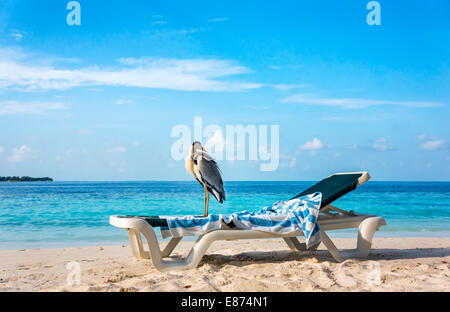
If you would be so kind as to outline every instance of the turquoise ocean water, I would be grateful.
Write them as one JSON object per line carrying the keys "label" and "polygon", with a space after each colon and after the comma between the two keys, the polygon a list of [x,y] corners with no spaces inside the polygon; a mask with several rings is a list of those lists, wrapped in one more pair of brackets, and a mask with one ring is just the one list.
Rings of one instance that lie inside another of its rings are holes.
{"label": "turquoise ocean water", "polygon": [[[126,231],[109,226],[109,216],[116,214],[154,215],[171,214],[201,214],[203,210],[203,189],[196,181],[191,182],[68,182],[0,183],[0,249],[42,248],[118,244],[127,243]],[[450,237],[450,182],[376,182],[370,181],[333,203],[336,207],[354,210],[358,213],[368,213],[383,216],[389,224],[378,231],[375,237],[422,237],[429,236]],[[211,196],[210,213],[230,213],[243,210],[257,210],[278,200],[286,200],[313,184],[313,182],[226,182],[225,186],[227,201],[221,206]],[[346,237],[354,234],[355,230],[342,230],[330,235],[336,237]]]}

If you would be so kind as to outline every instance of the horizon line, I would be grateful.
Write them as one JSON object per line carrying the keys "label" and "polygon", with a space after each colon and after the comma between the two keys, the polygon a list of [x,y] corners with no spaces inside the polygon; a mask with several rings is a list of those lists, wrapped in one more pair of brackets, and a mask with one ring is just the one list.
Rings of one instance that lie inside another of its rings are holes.
{"label": "horizon line", "polygon": [[[42,181],[47,183],[56,182],[195,182],[195,180],[63,180],[59,180],[53,179],[53,181]],[[316,182],[322,180],[227,180],[223,183],[230,182]],[[368,180],[374,182],[450,182],[450,180]],[[12,182],[4,181],[10,183],[25,183],[23,182]]]}

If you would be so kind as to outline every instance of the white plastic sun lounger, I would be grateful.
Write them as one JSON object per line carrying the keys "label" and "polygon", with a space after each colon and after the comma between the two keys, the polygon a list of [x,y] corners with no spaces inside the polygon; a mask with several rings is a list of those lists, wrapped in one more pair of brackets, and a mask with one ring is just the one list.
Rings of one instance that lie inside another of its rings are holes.
{"label": "white plastic sun lounger", "polygon": [[[330,205],[330,203],[369,180],[371,176],[366,172],[354,172],[352,173],[339,173],[332,175],[316,184],[294,197],[295,198],[317,192],[322,192],[321,213],[318,219],[320,229],[321,241],[326,247],[336,261],[341,262],[350,258],[366,258],[370,251],[373,236],[380,226],[386,225],[385,219],[376,215],[356,214],[352,211],[346,211]],[[243,239],[283,238],[291,250],[298,251],[307,251],[305,243],[300,243],[297,238],[304,236],[302,231],[293,232],[288,234],[282,234],[250,230],[244,230],[233,228],[216,230],[200,235],[186,258],[179,260],[162,259],[169,256],[183,237],[173,237],[162,251],[155,233],[154,227],[167,227],[167,220],[158,217],[140,216],[122,216],[116,215],[110,217],[110,225],[127,230],[133,255],[139,259],[151,259],[155,268],[160,271],[181,270],[196,268],[210,245],[216,240]],[[351,228],[358,228],[357,249],[340,251],[325,232],[327,231]],[[148,250],[144,250],[141,233],[147,242]]]}

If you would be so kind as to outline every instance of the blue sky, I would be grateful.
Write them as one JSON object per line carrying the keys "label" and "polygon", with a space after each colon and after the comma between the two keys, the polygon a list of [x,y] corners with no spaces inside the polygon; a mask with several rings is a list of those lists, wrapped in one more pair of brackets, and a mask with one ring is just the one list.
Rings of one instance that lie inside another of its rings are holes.
{"label": "blue sky", "polygon": [[187,180],[192,178],[184,171],[184,162],[172,159],[170,151],[176,138],[171,137],[172,127],[182,124],[193,127],[194,116],[201,116],[204,124],[229,125],[279,125],[280,141],[280,162],[277,171],[260,172],[259,160],[219,161],[225,180],[318,180],[334,172],[367,170],[375,180],[449,180],[450,174],[450,87],[450,3],[446,1],[381,1],[381,25],[369,26],[366,21],[368,1],[289,1],[113,1],[81,0],[81,26],[69,26],[66,22],[68,1],[0,1],[0,175],[51,176],[58,180]]}

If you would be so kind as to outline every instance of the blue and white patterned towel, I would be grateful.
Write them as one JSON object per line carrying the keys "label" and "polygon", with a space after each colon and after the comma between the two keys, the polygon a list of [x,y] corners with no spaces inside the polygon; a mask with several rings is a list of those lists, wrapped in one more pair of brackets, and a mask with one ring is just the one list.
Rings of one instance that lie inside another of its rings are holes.
{"label": "blue and white patterned towel", "polygon": [[244,211],[231,214],[211,214],[207,217],[187,216],[160,216],[167,219],[168,227],[161,231],[164,238],[169,236],[178,237],[204,234],[213,230],[226,229],[231,222],[239,229],[244,230],[255,230],[282,234],[286,234],[301,230],[306,238],[307,247],[314,246],[320,242],[320,232],[317,222],[322,196],[320,192],[287,201],[279,201],[270,206],[262,208],[260,211],[252,212]]}

